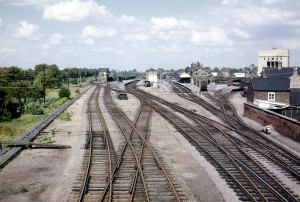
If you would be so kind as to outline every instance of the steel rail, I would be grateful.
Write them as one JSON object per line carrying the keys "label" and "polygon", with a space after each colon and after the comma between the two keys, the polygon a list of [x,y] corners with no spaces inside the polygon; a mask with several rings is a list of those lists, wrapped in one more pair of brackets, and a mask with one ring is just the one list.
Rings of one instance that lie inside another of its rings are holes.
{"label": "steel rail", "polygon": [[92,129],[91,106],[91,102],[93,94],[94,94],[97,90],[99,94],[100,87],[98,85],[94,90],[92,94],[89,99],[88,104],[89,107],[88,108],[89,132],[89,153],[87,165],[84,178],[83,186],[81,187],[80,194],[78,201],[81,202],[82,202],[85,194],[87,190],[88,185],[90,178],[90,171],[92,155],[93,147],[93,136]]}
{"label": "steel rail", "polygon": [[[134,184],[132,189],[132,193],[131,196],[130,201],[133,201],[134,199],[135,192],[136,190],[136,186],[138,178],[139,171],[137,169],[136,172],[134,180]],[[145,138],[148,131],[149,123],[152,112],[150,105],[149,106],[150,110],[149,111],[149,115],[146,117],[148,117],[146,126],[145,129],[144,134]],[[139,162],[142,166],[142,158],[144,151],[145,144],[143,140],[141,147],[141,151],[139,157]],[[137,123],[139,118],[141,115],[142,110],[145,102],[141,101],[142,103],[140,108],[140,112],[138,113],[138,117],[136,118],[135,125],[135,127]],[[150,197],[148,191],[144,194],[146,194],[146,199],[150,201]],[[146,186],[146,183],[145,184]]]}
{"label": "steel rail", "polygon": [[[261,145],[261,148],[263,148],[265,152],[267,147],[268,149],[268,153],[276,160],[282,164],[286,164],[282,166],[286,167],[285,168],[289,169],[289,173],[290,172],[299,179],[300,179],[300,171],[298,171],[291,166],[289,165],[281,159],[276,155],[272,152],[278,153],[286,158],[291,160],[292,161],[293,161],[300,166],[300,159],[296,155],[292,153],[288,150],[280,145],[274,142],[269,140],[250,127],[245,124],[246,123],[241,122],[240,124],[243,124],[246,128],[247,126],[248,130],[252,132],[265,141],[267,141],[268,144],[265,143],[254,138],[255,137],[250,137],[249,135],[245,135],[243,131],[241,131],[236,128],[236,132],[237,132],[245,137],[245,138],[250,139],[256,143],[256,144]],[[219,99],[223,107],[225,115],[226,114],[228,113],[226,112],[223,99]],[[279,148],[285,152],[285,153],[282,152],[275,149],[270,146],[270,144],[275,146]],[[228,99],[227,102],[229,103],[228,105],[232,106],[231,105]],[[235,110],[231,108],[233,111],[233,114],[235,114],[234,111]],[[225,97],[224,97],[225,99],[227,98]],[[237,118],[239,118],[238,115]]]}
{"label": "steel rail", "polygon": [[[156,160],[156,161],[159,165],[163,172],[166,178],[170,185],[173,192],[174,193],[177,200],[177,201],[181,201],[180,197],[179,197],[177,192],[172,182],[171,181],[171,180],[167,173],[155,152],[154,152],[152,148],[142,135],[138,132],[140,131],[135,131],[138,133],[142,140],[151,151]],[[140,97],[138,98],[141,99],[145,101],[152,107],[152,105],[146,100]],[[135,94],[131,91],[134,89],[126,88],[127,90],[133,94]]]}
{"label": "steel rail", "polygon": [[[180,197],[178,195],[176,190],[167,173],[164,167],[150,145],[149,144],[145,139],[141,133],[137,130],[133,123],[129,120],[128,119],[125,114],[121,111],[120,111],[125,117],[129,122],[128,122],[135,131],[139,136],[143,142],[143,144],[147,146],[150,150],[152,154],[155,159],[156,163],[158,164],[160,169],[163,171],[164,175],[167,180],[167,181],[170,186],[172,191],[175,196],[177,201],[181,201]],[[137,165],[140,165],[140,161],[139,164]],[[139,172],[142,173],[142,171]]]}
{"label": "steel rail", "polygon": [[[282,200],[284,201],[288,201],[284,196],[275,189],[267,182],[262,178],[250,169],[249,168],[248,166],[243,163],[233,155],[226,150],[223,146],[215,140],[213,143],[223,151],[232,161],[235,165],[235,162],[241,166],[249,172],[257,179],[266,186],[267,186],[270,191],[271,191],[276,195]],[[293,199],[293,201],[298,201],[288,192],[287,192],[285,188],[283,188],[272,176],[268,176],[273,179],[273,180],[277,185],[277,186],[281,187],[282,190],[286,191],[286,194],[290,197],[289,198]],[[246,178],[251,181],[248,182],[254,187],[256,187],[256,192],[259,192],[261,196],[263,196],[263,200],[267,200],[262,194],[257,188],[257,187],[247,176]],[[257,165],[259,167],[264,171],[266,175],[270,175],[265,171],[261,168],[261,167]],[[240,170],[240,168],[237,164],[236,167],[236,168]],[[152,105],[154,109],[156,109],[158,112],[158,109]],[[168,120],[170,120],[175,124],[177,124],[170,119]],[[186,134],[190,136],[189,132],[188,134],[187,132]],[[191,128],[194,128],[192,127],[194,126],[190,125]],[[242,174],[244,175],[244,173],[242,170]],[[184,121],[182,118],[181,120],[184,122]],[[198,133],[201,133],[199,130]],[[163,112],[160,113],[163,114]]]}
{"label": "steel rail", "polygon": [[[232,180],[236,182],[243,191],[247,194],[249,198],[252,198],[252,200],[255,200],[252,196],[248,191],[248,190],[244,188],[244,187],[226,168],[215,158],[213,154],[204,147],[203,147],[201,143],[200,143],[180,126],[173,120],[164,114],[166,114],[167,113],[163,112],[152,104],[152,107],[160,114],[165,118],[176,126],[184,135],[184,136],[193,141],[193,143],[197,145],[199,147],[204,151],[205,151],[208,156],[212,159],[214,160],[214,162],[218,164],[228,176],[230,176]],[[195,127],[191,125],[179,117],[176,118],[180,119],[183,122],[187,124],[196,131],[198,132],[196,133],[201,133],[201,132],[194,128]],[[217,148],[220,148],[219,147],[216,142],[214,142],[207,138],[207,140],[211,142],[213,144],[217,145]],[[241,171],[241,170],[234,161],[232,161],[236,168]],[[249,177],[248,179],[242,171],[242,175],[244,175],[249,181]],[[231,158],[228,156],[229,159],[233,159]],[[174,113],[170,112],[168,113],[172,113],[172,114]]]}
{"label": "steel rail", "polygon": [[[223,137],[225,137],[241,151],[244,155],[248,156],[244,150],[230,137],[225,133],[218,128],[208,123],[209,125],[213,127],[221,133],[222,133]],[[285,191],[286,190],[275,178],[268,174],[268,172],[254,161],[253,161],[255,165],[261,169],[264,174],[270,176],[270,177],[276,184],[278,186],[283,190]],[[269,185],[269,183],[267,182],[261,177],[250,169],[248,168],[250,167],[246,166],[246,169],[258,178],[265,184],[267,184],[272,191],[277,194],[279,194],[279,192],[277,190],[270,186]],[[211,136],[207,138],[212,138],[217,144],[223,147],[221,143],[219,143],[216,139],[209,131],[200,121],[196,120],[195,120],[198,124],[202,126],[210,135]],[[296,201],[297,199],[293,197],[291,193],[287,192],[286,194],[287,194],[293,199]],[[243,161],[238,160],[239,165],[240,164],[245,164],[241,162]],[[229,152],[228,152],[230,156],[236,157]],[[282,199],[286,199],[284,198],[282,197]],[[225,148],[224,150],[226,150]]]}
{"label": "steel rail", "polygon": [[[269,148],[269,146],[263,143],[263,147],[260,147],[264,149],[264,151],[263,152],[258,149],[256,144],[256,147],[252,146],[250,147],[254,149],[262,155],[271,160],[275,162],[285,170],[289,172],[292,175],[300,179],[300,173],[291,166],[286,163],[277,156],[271,152],[266,153],[266,148]],[[190,114],[189,116],[201,121],[203,121],[207,119],[206,123],[209,124],[213,121],[213,120],[206,118],[206,117],[199,114],[195,115],[194,114]],[[248,139],[250,139],[256,143],[257,143],[260,145],[262,144],[259,141],[244,135],[241,131],[231,128],[228,129],[230,129],[242,135]],[[183,114],[190,113],[190,111],[185,110],[177,106],[175,106],[173,107],[178,109],[177,110],[182,112]],[[216,125],[216,123],[220,125],[222,125],[221,124],[215,121],[214,121]],[[228,128],[228,127],[224,125],[222,126],[227,128]]]}
{"label": "steel rail", "polygon": [[[110,139],[110,137],[108,133],[108,129],[103,116],[102,113],[102,112],[99,106],[99,96],[97,96],[96,100],[97,106],[96,104],[97,112],[99,113],[97,113],[100,120],[103,131],[104,139],[105,145],[106,143],[106,148],[108,152],[108,159],[109,167],[108,165],[109,171],[109,178],[111,178],[112,174],[113,165],[112,164],[112,156],[111,152],[113,151],[113,148],[111,148],[112,143]],[[109,184],[109,185],[110,190],[109,201],[112,201],[113,188],[112,183],[111,181]]]}
{"label": "steel rail", "polygon": [[[293,175],[300,179],[300,172],[296,170],[290,165],[285,162],[276,155],[273,154],[273,152],[278,153],[285,158],[295,162],[296,165],[300,165],[300,162],[299,157],[289,151],[285,148],[278,144],[274,142],[269,140],[260,134],[242,121],[240,119],[237,115],[236,118],[235,118],[228,114],[225,109],[224,104],[224,100],[223,102],[220,98],[221,106],[219,107],[223,108],[223,113],[227,120],[226,122],[230,124],[233,128],[234,127],[236,132],[244,137],[253,141],[265,151],[267,150],[269,154],[273,156],[273,158],[285,165],[285,169],[289,169],[289,172]],[[193,94],[188,93],[189,98],[185,96],[184,98],[199,104],[203,103],[205,103],[205,108],[206,108],[217,115],[219,114],[214,111],[217,110],[215,107],[206,101],[202,100],[201,101],[201,103],[198,103],[200,102],[199,97],[197,97]],[[233,124],[230,123],[229,117],[229,115],[231,119],[235,121],[235,123],[243,125],[244,129],[248,130],[255,134],[259,137],[265,141],[269,144],[262,142],[255,138],[248,135],[244,134],[244,130],[242,131]],[[271,147],[270,144],[281,149],[283,151],[278,151],[278,150]],[[180,84],[176,84],[174,85],[181,86]],[[215,108],[214,110],[211,109]],[[285,153],[281,152],[284,151]],[[233,114],[235,114],[234,111]],[[231,108],[233,111],[232,107]]]}
{"label": "steel rail", "polygon": [[[264,180],[257,175],[256,174],[256,178],[265,183],[266,185],[269,186],[270,191],[271,190],[275,193],[276,193],[280,198],[281,194],[279,193],[270,186],[267,184],[269,183],[266,184],[266,182],[264,182]],[[234,157],[237,162],[239,162],[240,165],[242,165],[244,164],[237,159],[235,157],[230,154],[232,158],[233,157]],[[285,199],[286,198],[282,197],[281,197],[283,201]],[[277,184],[280,186],[281,186],[278,182]],[[251,173],[254,175],[255,175],[255,173]],[[252,172],[250,169],[248,170]],[[285,190],[284,187],[283,190]]]}
{"label": "steel rail", "polygon": [[[285,154],[277,150],[275,152],[273,147],[272,149],[269,144],[264,143],[254,138],[249,137],[249,136],[244,134],[244,132],[235,127],[234,131],[246,138],[256,143],[255,147],[260,146],[260,148],[264,150],[264,152],[259,151],[257,147],[255,150],[267,158],[275,162],[281,167],[292,175],[296,177],[298,179],[300,179],[300,172],[295,169],[290,165],[286,162],[285,162],[278,156],[273,153],[274,152],[279,154],[290,160],[295,162],[296,165],[300,165],[298,159],[292,157],[296,155],[289,155],[290,153],[288,150],[279,145],[278,146],[282,148],[283,151],[288,153],[288,155]],[[233,111],[233,115],[236,116],[237,120],[241,120],[240,121],[235,123],[241,124],[249,130],[256,134],[260,137],[266,140],[266,138],[262,136],[246,124],[237,116],[235,111],[227,98],[229,96],[223,96],[224,99],[223,99],[219,97],[223,97],[220,94],[220,90],[215,92],[216,96],[217,95],[218,99],[213,97],[210,95],[208,96],[212,98],[212,100],[218,103],[221,103],[221,108],[223,108],[223,112],[226,117],[229,122],[228,115],[225,105],[226,104],[224,100],[228,102],[229,107],[228,108]],[[198,98],[193,94],[187,94],[192,98],[191,102],[192,101]],[[185,88],[180,88],[181,84],[175,84],[180,87],[178,88],[180,89],[184,89],[185,91]],[[268,140],[267,141],[276,146],[277,145],[273,143]],[[210,104],[212,108],[215,107]],[[234,126],[234,124],[230,124],[230,125]],[[269,150],[273,151],[273,152],[269,152],[271,151]],[[267,153],[265,152],[268,151]]]}
{"label": "steel rail", "polygon": [[[142,180],[144,185],[144,189],[145,193],[147,193],[146,186],[144,178],[142,174],[142,169],[140,163],[138,163],[138,159],[135,151],[131,142],[130,137],[127,136],[125,131],[122,129],[121,125],[118,121],[118,120],[112,111],[110,107],[107,106],[107,102],[105,102],[107,108],[114,119],[119,127],[122,133],[126,140],[126,143],[123,149],[120,157],[118,161],[117,165],[114,170],[109,180],[109,183],[112,183],[113,180],[121,163],[123,156],[128,145],[129,145],[130,148],[133,154],[134,158],[136,162],[137,168],[141,174]],[[104,190],[101,198],[100,201],[104,201],[104,198],[106,194],[109,185],[108,183],[106,187]],[[117,107],[115,105],[111,100],[111,104],[113,104],[118,110],[121,115],[127,120],[129,120],[128,119],[124,113]],[[131,125],[132,129],[131,135],[135,127],[131,124],[131,121],[129,122]],[[146,197],[147,201],[150,201],[150,199]],[[106,91],[106,99],[108,95],[108,94]],[[107,91],[108,84],[105,89]],[[145,195],[148,196],[148,194]]]}

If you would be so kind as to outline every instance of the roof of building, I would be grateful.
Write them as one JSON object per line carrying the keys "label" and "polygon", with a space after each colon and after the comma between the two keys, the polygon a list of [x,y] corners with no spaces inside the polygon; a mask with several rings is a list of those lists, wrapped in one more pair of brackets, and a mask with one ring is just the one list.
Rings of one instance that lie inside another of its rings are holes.
{"label": "roof of building", "polygon": [[283,79],[273,78],[266,78],[256,77],[251,79],[252,86],[255,92],[256,91],[279,91],[286,92],[290,91],[289,86],[290,88],[290,80],[287,78]]}
{"label": "roof of building", "polygon": [[180,75],[179,78],[190,78],[190,75],[186,74],[188,73],[184,73]]}
{"label": "roof of building", "polygon": [[158,71],[152,68],[149,69],[145,72],[154,71]]}
{"label": "roof of building", "polygon": [[290,89],[291,93],[291,97],[290,104],[292,106],[300,106],[300,89]]}
{"label": "roof of building", "polygon": [[[294,69],[293,67],[289,67],[287,68],[283,68],[279,69],[275,68],[264,68],[264,72],[266,77],[269,78],[288,78],[293,75],[293,71]],[[299,76],[300,74],[300,68],[297,68],[298,74]]]}
{"label": "roof of building", "polygon": [[243,72],[238,72],[240,73],[236,72],[238,73],[234,73],[234,77],[240,77],[238,78],[245,77],[245,73]]}

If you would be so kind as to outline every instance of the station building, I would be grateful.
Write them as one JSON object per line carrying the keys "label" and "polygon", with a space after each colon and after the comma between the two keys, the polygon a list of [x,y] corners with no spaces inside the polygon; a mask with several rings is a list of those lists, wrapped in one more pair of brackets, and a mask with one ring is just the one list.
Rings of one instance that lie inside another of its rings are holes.
{"label": "station building", "polygon": [[208,81],[208,77],[210,77],[210,73],[205,69],[203,68],[203,64],[197,63],[199,64],[192,64],[191,67],[192,67],[191,72],[191,83],[199,87],[200,87],[201,90],[207,90]]}
{"label": "station building", "polygon": [[148,83],[151,85],[149,86],[157,87],[158,75],[157,70],[156,70],[152,68],[151,68],[147,70],[146,72],[146,76],[145,80],[147,84]]}

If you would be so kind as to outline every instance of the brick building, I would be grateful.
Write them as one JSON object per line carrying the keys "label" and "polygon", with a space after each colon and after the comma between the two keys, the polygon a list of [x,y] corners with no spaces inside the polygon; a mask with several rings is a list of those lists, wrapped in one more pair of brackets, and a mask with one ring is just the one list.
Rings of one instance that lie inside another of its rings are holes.
{"label": "brick building", "polygon": [[[247,97],[247,101],[251,102],[261,108],[269,109],[273,109],[280,113],[288,116],[294,118],[300,115],[300,77],[298,73],[298,68],[293,68],[293,75],[288,74],[287,75],[291,77],[283,78],[287,76],[274,74],[270,79],[267,74],[263,77],[258,77],[252,78],[248,86]],[[275,77],[274,79],[274,75],[278,75]]]}
{"label": "brick building", "polygon": [[210,72],[206,69],[203,68],[203,64],[201,64],[198,62],[197,64],[193,63],[191,65],[191,83],[201,88],[201,90],[207,90],[208,80],[209,75],[210,77]]}
{"label": "brick building", "polygon": [[289,106],[290,102],[290,92],[289,88],[290,84],[290,80],[288,79],[280,79],[266,78],[254,77],[256,78],[252,78],[248,87],[247,97],[247,101],[251,102],[258,106],[262,108],[280,108]]}

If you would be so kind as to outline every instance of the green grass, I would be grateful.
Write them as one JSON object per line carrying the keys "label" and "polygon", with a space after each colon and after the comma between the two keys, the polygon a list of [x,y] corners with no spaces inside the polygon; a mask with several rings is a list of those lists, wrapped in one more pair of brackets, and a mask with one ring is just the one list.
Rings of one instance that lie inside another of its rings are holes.
{"label": "green grass", "polygon": [[[13,120],[9,122],[0,122],[0,142],[3,141],[12,141],[16,139],[21,136],[25,132],[30,130],[37,122],[42,120],[44,117],[44,115],[38,115],[26,114],[18,118]],[[47,114],[51,113],[52,111],[60,105],[67,101],[67,99],[66,98],[58,99],[58,93],[59,89],[47,89],[46,94],[46,98],[54,98],[54,100],[49,103],[45,109],[44,107],[44,113]],[[75,97],[77,94],[75,93],[76,89],[80,89],[77,87],[72,87],[71,89],[70,87],[71,93],[71,97]],[[68,120],[72,119],[70,114],[67,114],[60,117],[63,120]],[[80,91],[82,90],[81,88]]]}
{"label": "green grass", "polygon": [[50,97],[58,99],[57,98],[59,97],[58,94],[59,89],[47,89],[46,92],[46,97]]}
{"label": "green grass", "polygon": [[54,143],[55,141],[55,139],[46,135],[40,135],[36,138],[40,141],[38,142],[45,143]]}
{"label": "green grass", "polygon": [[19,137],[26,131],[30,130],[36,123],[44,118],[44,115],[36,115],[26,114],[17,119],[15,119],[10,122],[1,122],[0,125],[0,141],[10,141],[14,140]]}
{"label": "green grass", "polygon": [[[46,97],[51,97],[57,99],[59,98],[58,93],[59,89],[47,89],[46,92]],[[73,87],[75,86],[70,85],[71,96],[69,97],[72,98],[74,97],[78,94],[74,91],[76,91],[76,89],[80,89],[80,92],[83,90],[78,87]],[[62,85],[66,88],[68,88],[67,84]]]}

